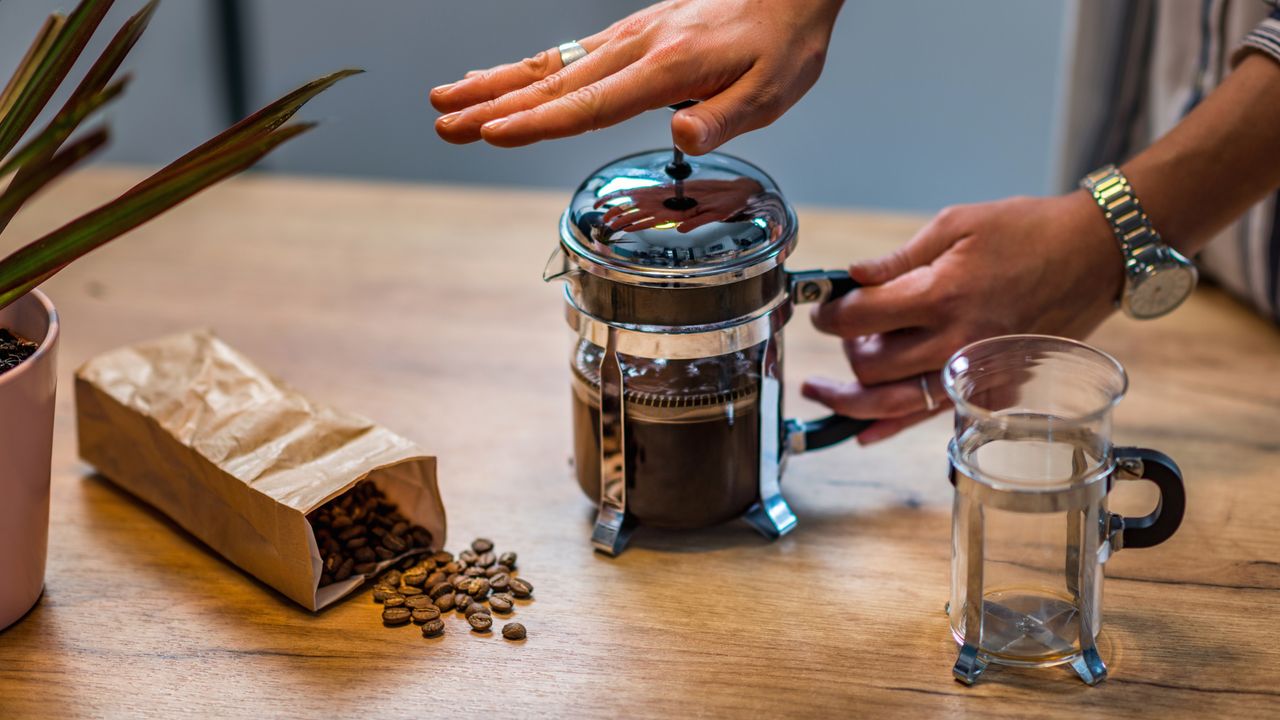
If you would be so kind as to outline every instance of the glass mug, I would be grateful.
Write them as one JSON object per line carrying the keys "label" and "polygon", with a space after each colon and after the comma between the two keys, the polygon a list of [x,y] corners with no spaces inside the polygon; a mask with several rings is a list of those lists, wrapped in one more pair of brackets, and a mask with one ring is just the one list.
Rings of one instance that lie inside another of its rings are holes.
{"label": "glass mug", "polygon": [[[1171,458],[1152,450],[1112,446],[1110,414],[1127,389],[1127,373],[1113,357],[1080,342],[1048,336],[1016,335],[982,340],[953,354],[943,371],[943,383],[955,406],[955,434],[948,447],[954,488],[951,597],[947,607],[952,632],[961,649],[953,673],[963,683],[972,684],[990,663],[1028,667],[1070,664],[1083,681],[1093,686],[1108,673],[1095,645],[1100,626],[1104,562],[1118,549],[1154,546],[1170,538],[1180,524],[1185,505],[1181,472]],[[1115,481],[1146,480],[1157,484],[1161,500],[1149,515],[1133,518],[1108,513],[1107,496]]]}

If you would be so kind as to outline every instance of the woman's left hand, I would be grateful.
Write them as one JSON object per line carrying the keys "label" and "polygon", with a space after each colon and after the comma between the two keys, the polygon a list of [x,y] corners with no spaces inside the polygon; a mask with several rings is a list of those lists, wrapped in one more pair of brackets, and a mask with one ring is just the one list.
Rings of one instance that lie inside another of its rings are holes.
{"label": "woman's left hand", "polygon": [[[803,394],[846,416],[878,420],[858,436],[862,444],[884,439],[949,407],[938,373],[948,358],[962,346],[983,338],[1014,333],[1037,333],[1083,338],[1112,312],[1123,282],[1119,247],[1092,198],[1081,190],[1067,195],[1048,198],[1016,198],[944,209],[909,242],[886,257],[854,264],[849,271],[864,287],[814,309],[813,321],[817,329],[840,337],[856,378],[852,383],[812,377],[802,387]],[[938,405],[929,411],[924,386]]]}

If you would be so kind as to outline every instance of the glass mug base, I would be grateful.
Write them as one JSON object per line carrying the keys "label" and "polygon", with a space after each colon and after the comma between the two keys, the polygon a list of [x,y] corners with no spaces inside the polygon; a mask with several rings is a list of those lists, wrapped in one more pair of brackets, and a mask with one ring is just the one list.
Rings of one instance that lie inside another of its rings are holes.
{"label": "glass mug base", "polygon": [[[985,592],[983,599],[983,629],[981,646],[978,651],[984,662],[1017,667],[1052,667],[1077,661],[1081,656],[1079,611],[1072,599],[1064,594],[1046,592],[1043,588],[1007,587]],[[962,622],[951,629],[958,645],[964,646],[965,628]]]}

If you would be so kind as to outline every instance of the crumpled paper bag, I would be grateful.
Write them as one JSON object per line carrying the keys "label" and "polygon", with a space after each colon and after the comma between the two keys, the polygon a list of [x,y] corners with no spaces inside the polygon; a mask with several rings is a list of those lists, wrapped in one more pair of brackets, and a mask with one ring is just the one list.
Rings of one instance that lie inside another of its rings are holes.
{"label": "crumpled paper bag", "polygon": [[[152,505],[235,564],[310,610],[318,610],[356,589],[365,579],[359,575],[319,588],[323,562],[306,514],[363,481],[373,481],[411,519],[432,533],[435,548],[444,547],[446,523],[436,479],[436,461],[415,444],[361,417],[316,403],[278,381],[207,331],[193,331],[107,352],[87,362],[76,373],[75,389],[80,456],[112,481]],[[399,561],[399,557],[380,563],[377,572]]]}

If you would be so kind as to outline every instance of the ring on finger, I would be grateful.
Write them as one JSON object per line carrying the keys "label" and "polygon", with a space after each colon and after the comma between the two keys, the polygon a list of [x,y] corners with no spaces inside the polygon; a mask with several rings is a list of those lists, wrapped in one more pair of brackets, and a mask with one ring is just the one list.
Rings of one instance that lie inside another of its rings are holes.
{"label": "ring on finger", "polygon": [[577,41],[569,41],[558,46],[558,50],[563,67],[567,67],[572,63],[581,59],[587,55],[588,51]]}
{"label": "ring on finger", "polygon": [[929,379],[929,373],[920,375],[920,383],[921,389],[925,402],[926,412],[933,412],[938,406],[938,401],[934,398],[930,388]]}

